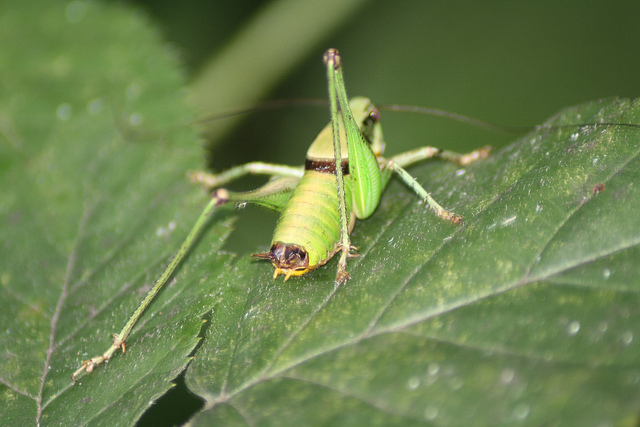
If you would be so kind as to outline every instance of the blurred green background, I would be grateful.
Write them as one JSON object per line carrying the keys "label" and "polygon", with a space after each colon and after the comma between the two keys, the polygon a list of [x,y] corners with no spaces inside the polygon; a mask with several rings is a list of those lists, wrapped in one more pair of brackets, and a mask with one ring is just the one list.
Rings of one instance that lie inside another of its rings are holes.
{"label": "blurred green background", "polygon": [[[365,95],[380,103],[402,103],[447,109],[497,123],[516,126],[532,126],[540,123],[563,108],[587,101],[614,96],[634,98],[640,94],[640,67],[638,19],[640,15],[640,2],[618,1],[539,1],[535,2],[475,1],[428,2],[424,1],[368,1],[326,35],[308,43],[300,61],[292,63],[281,78],[260,97],[264,99],[322,98],[326,96],[325,71],[320,58],[328,46],[338,48],[343,56],[347,89],[350,96]],[[215,60],[272,2],[260,1],[216,1],[194,0],[174,1],[140,0],[132,3],[156,23],[183,60],[187,74],[195,81],[199,81],[209,62]],[[208,164],[217,170],[254,160],[301,165],[310,140],[328,120],[327,108],[298,106],[259,112],[246,116],[240,125],[208,147]],[[488,144],[501,146],[515,139],[514,135],[495,134],[443,119],[399,113],[382,113],[388,154],[393,154],[423,145],[430,145],[461,151]],[[248,209],[241,217],[227,247],[241,255],[268,246],[275,216]],[[247,106],[245,99],[222,94],[228,87],[253,81],[262,70],[247,58],[234,64],[232,70],[205,89],[198,85],[198,97],[212,99],[217,111]],[[298,37],[284,22],[271,31],[284,34],[283,41],[275,45],[271,39],[256,40],[254,50],[273,52],[272,61],[291,50]],[[175,391],[151,412],[160,411],[180,391]],[[257,183],[249,179],[238,188],[249,188]]]}
{"label": "blurred green background", "polygon": [[[321,56],[326,47],[337,47],[343,54],[349,95],[365,95],[380,103],[401,103],[443,108],[500,123],[512,125],[536,125],[564,107],[595,99],[612,96],[635,97],[640,93],[640,66],[638,19],[640,15],[640,3],[627,1],[515,2],[497,1],[399,2],[367,1],[330,35],[309,48],[304,61],[289,70],[286,78],[273,88],[269,98],[325,97],[326,87]],[[226,2],[196,0],[174,1],[141,0],[137,3],[160,23],[167,40],[176,45],[191,75],[196,76],[208,59],[216,54],[269,3],[264,1]],[[395,152],[427,143],[456,149],[480,145],[476,138],[494,138],[460,124],[390,112],[383,117],[390,152]],[[289,157],[294,161],[304,155],[310,135],[294,133],[314,108],[305,108],[300,117],[291,111],[266,114],[267,118],[253,117],[234,143],[243,147],[239,162],[249,160],[250,152],[277,162],[292,150],[278,142],[300,138],[295,144],[300,148]],[[321,108],[312,132],[326,121],[328,113]],[[228,79],[241,78],[248,72],[240,68]],[[286,51],[289,47],[284,43],[276,49]],[[414,129],[408,135],[403,132],[408,128]]]}

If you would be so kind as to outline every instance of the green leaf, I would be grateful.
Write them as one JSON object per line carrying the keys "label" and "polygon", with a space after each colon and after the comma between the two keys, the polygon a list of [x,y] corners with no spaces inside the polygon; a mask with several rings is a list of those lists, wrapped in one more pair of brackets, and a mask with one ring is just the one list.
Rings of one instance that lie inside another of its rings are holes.
{"label": "green leaf", "polygon": [[[4,44],[0,65],[2,80],[0,104],[0,177],[1,183],[0,323],[3,334],[0,361],[1,394],[0,417],[5,425],[76,425],[99,421],[104,424],[132,423],[152,401],[166,392],[172,379],[186,366],[201,326],[200,315],[210,309],[210,298],[194,300],[189,286],[200,289],[200,281],[211,277],[201,269],[206,260],[193,259],[188,268],[192,279],[179,282],[156,302],[154,316],[145,318],[129,348],[133,355],[116,375],[102,376],[100,372],[74,385],[69,375],[87,358],[107,349],[111,333],[118,331],[150,282],[183,238],[203,203],[202,192],[188,184],[184,172],[202,165],[196,134],[181,125],[191,116],[184,102],[184,81],[172,52],[163,46],[155,33],[130,11],[93,2],[24,2],[2,7],[0,30],[3,39],[17,42]],[[151,336],[165,337],[147,349],[143,350]],[[213,263],[224,263],[225,257],[213,257]],[[218,236],[227,229],[217,225]]]}
{"label": "green leaf", "polygon": [[[352,279],[343,287],[334,287],[335,261],[301,279],[272,282],[269,266],[242,260],[224,282],[246,286],[246,292],[223,292],[223,303],[215,309],[202,346],[187,372],[187,386],[206,400],[205,410],[192,420],[194,425],[330,424],[381,425],[400,424],[489,425],[522,422],[533,425],[614,424],[639,411],[640,314],[638,306],[640,228],[635,214],[640,208],[639,128],[600,125],[535,131],[482,161],[463,169],[436,162],[412,170],[440,202],[467,218],[460,228],[438,220],[400,184],[391,184],[373,217],[356,225],[352,238],[362,256],[349,262]],[[599,122],[640,123],[640,109],[636,103],[615,100],[590,103],[565,111],[548,123],[555,125]]]}

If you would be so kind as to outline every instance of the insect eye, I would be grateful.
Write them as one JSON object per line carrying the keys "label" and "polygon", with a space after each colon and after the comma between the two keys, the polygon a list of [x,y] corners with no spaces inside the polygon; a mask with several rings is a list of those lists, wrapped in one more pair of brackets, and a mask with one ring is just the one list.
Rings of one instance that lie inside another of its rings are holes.
{"label": "insect eye", "polygon": [[372,106],[363,122],[363,127],[368,128],[373,128],[373,127],[376,123],[380,121],[380,115],[379,111],[375,108],[373,107]]}
{"label": "insect eye", "polygon": [[373,133],[374,125],[380,120],[380,116],[378,110],[374,108],[370,111],[368,115],[363,121],[361,129],[362,133],[366,140],[369,145],[371,145],[373,138]]}
{"label": "insect eye", "polygon": [[370,112],[368,118],[367,116],[367,120],[371,120],[374,123],[380,121],[380,115],[379,111],[375,108],[373,108]]}

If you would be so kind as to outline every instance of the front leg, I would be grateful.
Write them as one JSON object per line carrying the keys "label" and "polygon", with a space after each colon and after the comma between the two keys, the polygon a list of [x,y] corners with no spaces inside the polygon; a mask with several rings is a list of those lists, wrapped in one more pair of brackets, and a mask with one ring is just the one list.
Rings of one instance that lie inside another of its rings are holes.
{"label": "front leg", "polygon": [[206,189],[211,190],[221,186],[247,175],[257,175],[259,174],[271,176],[290,177],[301,178],[304,172],[304,168],[278,164],[272,164],[260,162],[251,162],[243,165],[236,166],[218,174],[213,174],[202,171],[191,172],[189,175],[191,182],[203,185]]}

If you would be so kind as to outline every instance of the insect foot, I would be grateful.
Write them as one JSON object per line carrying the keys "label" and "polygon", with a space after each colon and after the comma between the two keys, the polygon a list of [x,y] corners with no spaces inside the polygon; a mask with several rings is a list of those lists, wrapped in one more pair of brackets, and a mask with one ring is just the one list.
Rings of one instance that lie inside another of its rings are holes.
{"label": "insect foot", "polygon": [[109,349],[101,356],[97,356],[83,362],[80,368],[72,374],[72,380],[75,382],[80,374],[84,372],[89,373],[93,371],[95,367],[103,363],[108,361],[118,349],[122,348],[122,353],[124,354],[126,349],[125,342],[120,338],[119,334],[113,334],[113,343]]}
{"label": "insect foot", "polygon": [[460,156],[457,162],[460,166],[466,166],[478,160],[487,158],[492,150],[492,146],[485,146],[466,154]]}
{"label": "insect foot", "polygon": [[453,225],[459,225],[463,224],[464,221],[462,216],[449,211],[444,211],[440,213],[440,217],[446,220],[450,220]]}
{"label": "insect foot", "polygon": [[347,272],[345,267],[341,265],[339,265],[336,277],[336,284],[341,285],[347,282],[351,277],[349,273]]}

